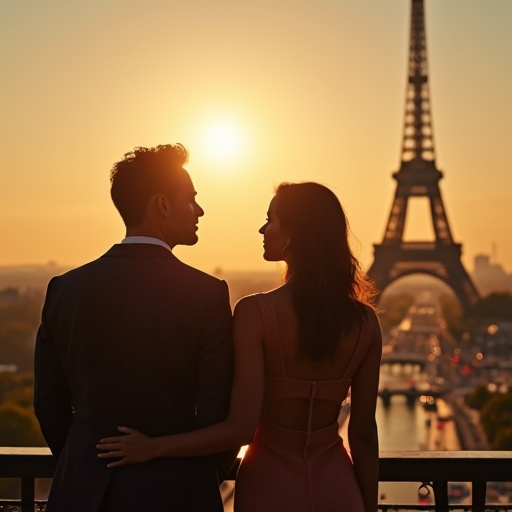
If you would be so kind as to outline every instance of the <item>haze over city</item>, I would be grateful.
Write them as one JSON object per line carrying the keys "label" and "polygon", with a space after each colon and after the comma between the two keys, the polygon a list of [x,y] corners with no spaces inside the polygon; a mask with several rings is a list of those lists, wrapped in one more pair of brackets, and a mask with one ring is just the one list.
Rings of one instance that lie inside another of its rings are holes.
{"label": "haze over city", "polygon": [[[330,186],[342,201],[355,236],[354,248],[366,268],[372,261],[372,244],[381,242],[396,186],[390,175],[400,166],[407,70],[410,5],[409,0],[225,1],[191,0],[184,2],[117,0],[99,1],[1,2],[0,61],[3,69],[0,151],[1,250],[0,265],[57,262],[64,265],[79,265],[100,255],[124,236],[124,226],[109,197],[109,172],[113,163],[135,147],[181,142],[190,150],[189,169],[206,215],[199,222],[199,242],[196,247],[175,249],[179,258],[204,270],[273,270],[273,265],[263,261],[259,227],[263,224],[274,186],[283,181],[315,180]],[[437,167],[445,174],[440,186],[454,239],[463,244],[463,263],[470,269],[477,253],[492,253],[508,272],[512,272],[511,202],[512,178],[512,2],[508,0],[425,0],[431,102]],[[431,239],[432,230],[426,202],[412,203],[405,235],[412,239]]]}

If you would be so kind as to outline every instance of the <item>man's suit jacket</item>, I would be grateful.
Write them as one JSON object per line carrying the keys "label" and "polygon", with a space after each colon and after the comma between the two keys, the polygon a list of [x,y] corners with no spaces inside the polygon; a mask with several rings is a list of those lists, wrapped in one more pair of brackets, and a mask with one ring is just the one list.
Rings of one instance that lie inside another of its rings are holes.
{"label": "man's suit jacket", "polygon": [[118,244],[99,259],[50,280],[35,348],[35,411],[44,436],[58,463],[48,503],[48,512],[90,512],[98,510],[101,501],[108,497],[114,511],[222,511],[216,468],[217,457],[165,458],[108,470],[105,460],[98,459],[96,445],[102,437],[120,434],[116,426],[130,426],[152,436],[185,432],[223,420],[228,413],[232,375],[231,311],[226,283],[182,263],[164,247],[146,244]]}

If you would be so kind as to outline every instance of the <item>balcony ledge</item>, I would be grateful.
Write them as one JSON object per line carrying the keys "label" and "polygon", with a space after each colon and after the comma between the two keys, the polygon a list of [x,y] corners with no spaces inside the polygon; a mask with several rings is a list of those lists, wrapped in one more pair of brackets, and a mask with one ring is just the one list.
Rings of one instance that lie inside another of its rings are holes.
{"label": "balcony ledge", "polygon": [[[512,503],[486,506],[485,499],[487,482],[512,482],[512,451],[393,451],[380,453],[380,463],[379,478],[381,482],[417,482],[419,486],[425,483],[434,490],[435,505],[426,506],[418,505],[400,507],[411,510],[431,510],[434,506],[436,512],[446,512],[457,509],[470,510],[474,512],[484,512],[488,510],[512,510]],[[36,509],[34,497],[34,478],[51,478],[55,467],[55,460],[47,448],[0,447],[0,478],[19,478],[22,484],[22,494],[20,504],[22,512],[34,512]],[[472,505],[448,505],[448,482],[472,482]],[[400,505],[381,504],[380,510],[398,509]],[[235,478],[237,466],[230,472],[229,479]],[[0,499],[0,505],[9,503]]]}

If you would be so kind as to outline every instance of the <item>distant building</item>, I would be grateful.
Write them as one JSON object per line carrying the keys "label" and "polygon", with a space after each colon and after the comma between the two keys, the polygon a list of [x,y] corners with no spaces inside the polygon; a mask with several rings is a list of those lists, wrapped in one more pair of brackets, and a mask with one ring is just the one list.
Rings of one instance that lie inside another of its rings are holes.
{"label": "distant building", "polygon": [[12,373],[16,373],[18,370],[18,366],[14,364],[0,364],[0,373],[7,372]]}
{"label": "distant building", "polygon": [[489,255],[479,254],[474,258],[474,270],[471,276],[476,286],[482,295],[485,296],[493,292],[508,292],[512,293],[512,273],[506,273],[503,267],[499,264],[495,263],[491,263]]}
{"label": "distant building", "polygon": [[0,266],[0,290],[7,289],[18,289],[20,293],[30,289],[39,289],[45,291],[48,284],[52,277],[62,274],[69,270],[69,266],[58,265],[50,261],[47,265],[14,265]]}
{"label": "distant building", "polygon": [[12,304],[17,302],[18,300],[19,302],[20,293],[18,289],[13,287],[6,287],[5,289],[1,290],[0,291],[0,305]]}

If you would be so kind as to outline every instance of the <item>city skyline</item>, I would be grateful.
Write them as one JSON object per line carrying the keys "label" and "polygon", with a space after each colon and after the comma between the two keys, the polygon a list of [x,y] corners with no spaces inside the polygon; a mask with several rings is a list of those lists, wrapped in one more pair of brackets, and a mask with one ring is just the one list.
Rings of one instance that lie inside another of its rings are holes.
{"label": "city skyline", "polygon": [[[109,198],[108,176],[111,165],[134,147],[181,142],[190,150],[189,169],[206,214],[199,224],[199,244],[192,248],[176,248],[178,257],[204,270],[272,270],[274,264],[263,262],[259,230],[275,185],[282,181],[319,181],[333,188],[345,207],[354,236],[354,249],[366,269],[374,259],[372,245],[381,241],[396,187],[391,174],[399,168],[404,112],[410,8],[409,0],[321,0],[317,2],[221,1],[192,0],[181,6],[158,1],[110,0],[100,4],[54,1],[49,6],[30,0],[22,3],[2,3],[1,61],[6,77],[2,86],[5,103],[1,127],[0,236],[4,242],[0,265],[44,263],[52,259],[62,265],[79,265],[99,256],[125,235],[122,223]],[[512,239],[505,236],[512,214],[510,195],[512,188],[512,100],[512,3],[508,0],[446,0],[439,2],[425,0],[431,102],[437,167],[445,174],[439,185],[455,240],[463,244],[463,263],[470,272],[476,255],[488,254],[512,273]],[[409,237],[430,238],[426,204],[411,204]]]}

